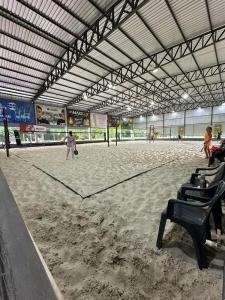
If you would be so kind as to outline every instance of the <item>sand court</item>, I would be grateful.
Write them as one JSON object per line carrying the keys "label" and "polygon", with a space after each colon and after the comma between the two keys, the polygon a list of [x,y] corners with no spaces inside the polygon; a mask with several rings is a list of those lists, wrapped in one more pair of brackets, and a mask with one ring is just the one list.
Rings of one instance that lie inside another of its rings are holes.
{"label": "sand court", "polygon": [[[187,234],[179,227],[168,223],[165,239],[165,247],[159,251],[155,246],[161,211],[165,208],[168,199],[176,197],[176,191],[187,179],[196,166],[206,166],[206,161],[200,152],[201,146],[199,142],[158,142],[153,143],[143,142],[132,142],[113,145],[109,148],[105,144],[78,145],[79,155],[74,159],[65,160],[65,147],[55,147],[24,149],[12,149],[10,158],[6,160],[1,159],[1,166],[25,221],[59,287],[66,299],[197,299],[221,299],[222,289],[222,256],[219,250],[210,252],[211,262],[209,269],[202,271],[198,269],[192,242]],[[1,158],[6,154],[1,152]],[[71,190],[75,190],[80,196]]]}

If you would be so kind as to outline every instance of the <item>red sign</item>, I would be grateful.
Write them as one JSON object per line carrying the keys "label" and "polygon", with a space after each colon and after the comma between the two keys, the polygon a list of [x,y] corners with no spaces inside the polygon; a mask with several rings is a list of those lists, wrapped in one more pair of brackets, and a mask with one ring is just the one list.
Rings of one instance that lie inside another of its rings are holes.
{"label": "red sign", "polygon": [[24,124],[20,124],[20,132],[30,132],[34,131],[33,125]]}

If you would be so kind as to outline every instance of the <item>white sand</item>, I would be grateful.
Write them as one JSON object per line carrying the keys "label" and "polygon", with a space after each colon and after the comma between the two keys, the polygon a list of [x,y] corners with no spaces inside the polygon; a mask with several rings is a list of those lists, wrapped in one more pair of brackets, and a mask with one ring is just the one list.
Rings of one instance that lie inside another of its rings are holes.
{"label": "white sand", "polygon": [[[86,145],[78,145],[79,156],[74,159],[65,160],[65,147],[53,147],[11,150],[11,157],[6,160],[4,151],[0,152],[1,166],[27,225],[33,236],[47,264],[66,299],[98,300],[117,299],[131,300],[150,299],[221,299],[222,291],[222,256],[220,252],[211,251],[211,255],[217,257],[212,260],[209,269],[202,271],[198,269],[192,244],[188,234],[179,227],[171,224],[167,224],[167,232],[163,249],[159,251],[155,247],[160,215],[170,197],[174,198],[179,187],[189,176],[196,166],[206,166],[206,161],[200,152],[201,142],[158,142],[153,143],[141,142],[120,143],[116,148],[114,144],[109,149],[106,144]],[[162,166],[93,196],[89,198],[85,197],[143,171],[149,170],[158,166]],[[34,164],[58,179],[79,193],[81,197],[33,166]]]}

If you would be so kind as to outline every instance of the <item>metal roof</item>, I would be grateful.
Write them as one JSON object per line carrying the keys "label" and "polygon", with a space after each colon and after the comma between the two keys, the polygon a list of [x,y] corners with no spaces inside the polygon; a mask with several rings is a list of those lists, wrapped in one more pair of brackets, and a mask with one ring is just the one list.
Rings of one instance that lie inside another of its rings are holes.
{"label": "metal roof", "polygon": [[217,0],[107,0],[47,0],[43,1],[23,0],[0,0],[0,96],[15,98],[28,101],[39,101],[50,104],[64,105],[78,109],[112,113],[116,115],[132,115],[170,112],[174,110],[193,109],[199,105],[206,107],[217,105],[225,101],[224,87],[225,77],[225,1]]}

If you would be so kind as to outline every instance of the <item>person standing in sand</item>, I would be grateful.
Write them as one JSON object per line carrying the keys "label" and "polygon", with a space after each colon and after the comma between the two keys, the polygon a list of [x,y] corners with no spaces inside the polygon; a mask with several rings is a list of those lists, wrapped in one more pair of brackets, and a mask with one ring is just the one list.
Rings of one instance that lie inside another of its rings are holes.
{"label": "person standing in sand", "polygon": [[210,155],[210,151],[209,147],[211,146],[212,136],[212,127],[209,127],[209,125],[206,129],[206,131],[204,135],[204,144],[203,146],[206,156],[207,159]]}
{"label": "person standing in sand", "polygon": [[66,160],[68,160],[68,157],[71,150],[72,157],[74,160],[74,147],[76,150],[76,140],[72,133],[72,131],[69,131],[68,135],[63,139],[64,143],[66,139],[67,141],[67,149]]}

